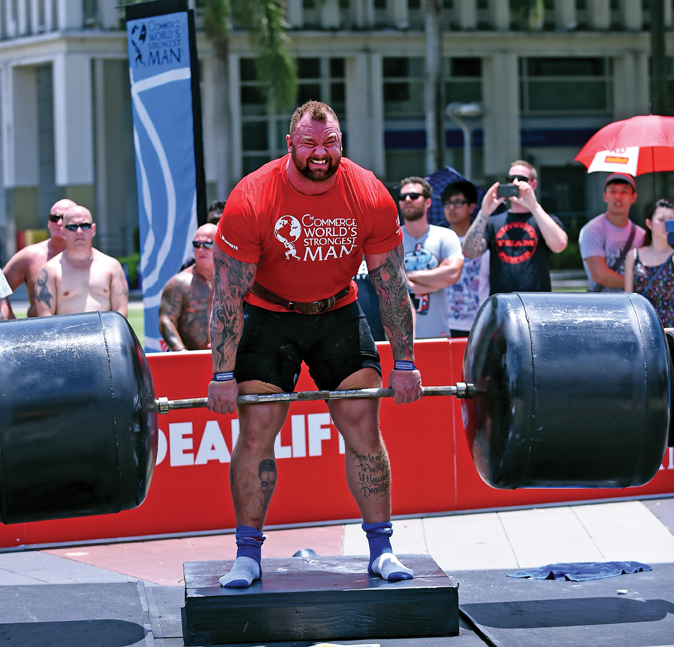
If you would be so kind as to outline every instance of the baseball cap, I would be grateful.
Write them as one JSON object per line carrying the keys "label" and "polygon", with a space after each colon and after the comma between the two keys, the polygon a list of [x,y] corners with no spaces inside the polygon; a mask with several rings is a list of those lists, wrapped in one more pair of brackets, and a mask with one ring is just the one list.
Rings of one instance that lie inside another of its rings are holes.
{"label": "baseball cap", "polygon": [[634,191],[636,191],[636,187],[634,178],[631,175],[622,173],[612,173],[606,178],[605,183],[605,187],[612,183],[626,183],[630,185]]}

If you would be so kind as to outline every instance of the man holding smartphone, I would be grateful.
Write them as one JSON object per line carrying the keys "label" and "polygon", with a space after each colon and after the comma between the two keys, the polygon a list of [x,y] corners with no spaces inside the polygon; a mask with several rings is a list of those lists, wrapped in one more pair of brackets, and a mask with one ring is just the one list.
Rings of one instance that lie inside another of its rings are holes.
{"label": "man holding smartphone", "polygon": [[[545,212],[536,199],[537,176],[535,168],[526,161],[518,160],[511,164],[506,185],[496,183],[485,193],[480,210],[465,237],[462,247],[465,258],[475,258],[490,249],[490,294],[503,293],[518,291],[525,292],[551,291],[549,261],[551,253],[560,253],[566,248],[568,241],[562,222],[556,217]],[[507,196],[510,201],[510,210],[491,216],[505,200]]]}

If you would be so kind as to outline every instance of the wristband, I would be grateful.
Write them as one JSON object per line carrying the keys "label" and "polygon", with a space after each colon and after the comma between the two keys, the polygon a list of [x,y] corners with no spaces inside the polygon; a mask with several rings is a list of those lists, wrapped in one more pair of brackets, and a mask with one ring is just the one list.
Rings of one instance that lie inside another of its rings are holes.
{"label": "wristband", "polygon": [[220,382],[229,381],[234,380],[233,371],[215,373],[211,381]]}
{"label": "wristband", "polygon": [[413,361],[405,360],[395,360],[394,365],[394,370],[410,371],[417,370],[415,365]]}

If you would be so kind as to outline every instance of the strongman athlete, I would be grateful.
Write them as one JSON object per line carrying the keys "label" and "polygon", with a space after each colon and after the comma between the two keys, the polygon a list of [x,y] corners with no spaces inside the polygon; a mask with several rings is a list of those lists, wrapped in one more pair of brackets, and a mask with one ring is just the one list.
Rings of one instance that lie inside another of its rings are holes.
{"label": "strongman athlete", "polygon": [[[380,360],[366,320],[357,303],[353,279],[365,254],[371,280],[379,297],[382,321],[391,345],[395,364],[388,381],[398,404],[414,402],[422,397],[421,376],[414,366],[412,314],[403,261],[402,238],[395,204],[382,183],[371,173],[342,157],[342,134],[335,112],[327,104],[311,101],[296,109],[290,123],[287,155],[269,163],[244,178],[229,195],[216,237],[214,295],[210,327],[214,376],[209,386],[208,409],[220,413],[235,413],[237,394],[293,392],[304,360],[319,390],[346,390],[382,386]],[[262,576],[260,564],[264,521],[276,483],[274,443],[287,415],[288,402],[239,406],[240,436],[231,456],[230,479],[236,522],[237,557],[231,571],[219,580],[223,587],[246,587]],[[328,401],[329,411],[345,442],[347,482],[360,510],[370,547],[369,572],[390,581],[411,579],[414,574],[393,555],[390,542],[390,465],[378,424],[378,399],[344,400]]]}

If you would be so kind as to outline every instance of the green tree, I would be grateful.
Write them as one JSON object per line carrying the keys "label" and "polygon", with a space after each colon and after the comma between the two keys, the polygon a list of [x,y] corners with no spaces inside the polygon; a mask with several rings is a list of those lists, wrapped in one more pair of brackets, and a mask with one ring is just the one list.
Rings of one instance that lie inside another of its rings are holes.
{"label": "green tree", "polygon": [[286,10],[285,0],[204,0],[204,26],[213,48],[212,64],[213,68],[214,132],[218,197],[223,198],[227,196],[234,182],[231,169],[231,146],[233,127],[228,101],[229,81],[228,55],[229,49],[229,36],[234,19],[247,31],[255,57],[256,72],[271,112],[282,112],[288,110],[295,100],[297,89],[296,65],[291,52],[291,42],[287,33]]}

